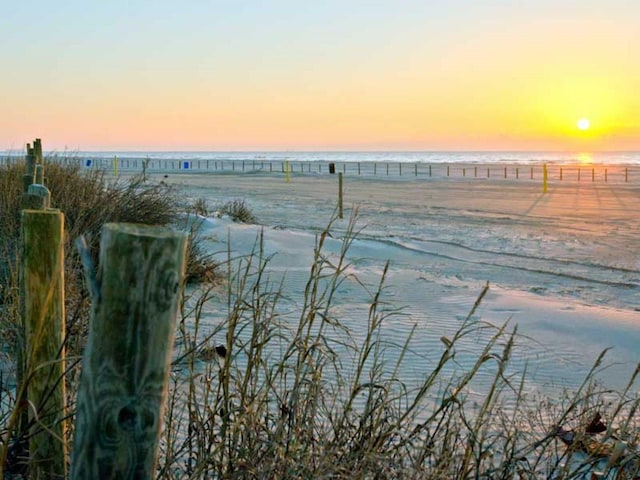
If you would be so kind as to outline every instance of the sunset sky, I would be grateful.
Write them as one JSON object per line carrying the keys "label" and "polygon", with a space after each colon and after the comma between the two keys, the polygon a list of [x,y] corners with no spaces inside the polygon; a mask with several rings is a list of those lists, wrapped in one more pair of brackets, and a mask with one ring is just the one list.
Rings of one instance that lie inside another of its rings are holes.
{"label": "sunset sky", "polygon": [[[3,5],[0,17],[0,150],[17,150],[36,137],[41,137],[46,149],[99,150],[640,150],[640,0],[433,0],[217,1],[115,0],[96,2],[65,0],[59,2],[26,0]],[[577,120],[589,119],[589,129],[579,130]]]}

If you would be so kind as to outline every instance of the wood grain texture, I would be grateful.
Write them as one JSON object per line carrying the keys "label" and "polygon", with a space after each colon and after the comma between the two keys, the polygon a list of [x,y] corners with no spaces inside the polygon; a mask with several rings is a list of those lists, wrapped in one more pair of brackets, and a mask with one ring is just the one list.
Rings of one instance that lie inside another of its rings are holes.
{"label": "wood grain texture", "polygon": [[94,291],[88,341],[83,360],[83,368],[76,406],[76,423],[71,474],[71,479],[150,479],[155,477],[156,453],[165,398],[185,261],[186,235],[166,228],[127,224],[106,224],[102,232],[99,270]]}
{"label": "wood grain texture", "polygon": [[23,238],[23,274],[25,301],[24,311],[25,319],[27,397],[30,403],[29,422],[31,426],[30,449],[30,478],[41,479],[66,478],[67,450],[64,440],[66,431],[65,418],[64,352],[63,339],[65,328],[64,289],[64,216],[60,211],[24,210],[22,214]]}

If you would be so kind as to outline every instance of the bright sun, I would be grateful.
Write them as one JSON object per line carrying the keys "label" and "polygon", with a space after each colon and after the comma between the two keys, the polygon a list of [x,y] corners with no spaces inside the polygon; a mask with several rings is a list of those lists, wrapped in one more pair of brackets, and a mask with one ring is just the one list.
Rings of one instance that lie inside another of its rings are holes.
{"label": "bright sun", "polygon": [[588,130],[590,126],[590,122],[589,119],[585,118],[580,118],[577,122],[577,126],[580,130],[584,131]]}

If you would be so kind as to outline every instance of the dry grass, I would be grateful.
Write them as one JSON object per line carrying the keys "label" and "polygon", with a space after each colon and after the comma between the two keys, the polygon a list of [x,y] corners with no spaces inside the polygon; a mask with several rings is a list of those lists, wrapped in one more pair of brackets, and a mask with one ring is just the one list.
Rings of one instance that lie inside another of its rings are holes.
{"label": "dry grass", "polygon": [[[65,247],[65,295],[67,312],[68,346],[72,352],[79,351],[86,331],[86,321],[88,309],[88,296],[83,284],[84,277],[80,265],[80,260],[73,243],[81,234],[85,237],[95,264],[97,260],[100,228],[107,222],[127,222],[160,225],[167,225],[179,223],[176,197],[170,187],[163,184],[146,184],[140,175],[126,181],[110,180],[99,170],[84,171],[78,167],[45,162],[45,182],[52,195],[52,208],[59,208],[65,215],[66,242]],[[17,247],[20,234],[20,216],[22,196],[22,176],[25,168],[22,162],[0,166],[0,218],[7,219],[0,224],[0,268],[1,302],[11,305],[12,293],[8,286],[16,284],[17,271],[16,260],[18,256]],[[192,231],[188,257],[187,274],[189,282],[214,281],[216,265],[201,252],[196,231]],[[10,327],[7,335],[12,338],[17,334]],[[1,323],[10,326],[10,321]]]}
{"label": "dry grass", "polygon": [[[146,184],[141,177],[134,177],[126,181],[110,180],[99,170],[83,170],[77,167],[45,162],[45,182],[52,195],[52,207],[61,210],[65,215],[65,299],[66,321],[65,344],[71,365],[75,364],[74,357],[83,350],[86,337],[89,303],[79,256],[73,243],[79,235],[86,237],[95,265],[98,255],[99,234],[103,225],[108,222],[127,222],[178,226],[179,218],[174,192],[167,186]],[[23,378],[25,370],[22,360],[24,348],[23,329],[20,322],[19,265],[20,214],[22,199],[24,164],[5,162],[0,168],[0,273],[0,334],[4,340],[0,353],[8,359],[3,364],[3,372],[13,363],[16,377]],[[216,265],[200,252],[196,231],[191,234],[191,245],[189,249],[188,276],[190,281],[214,281]],[[13,430],[13,445],[20,445],[24,440],[24,425],[21,431]],[[10,387],[0,391],[3,396],[0,403],[6,404],[4,392],[11,391]],[[74,379],[68,378],[67,382],[72,388]],[[15,448],[9,454],[16,454]]]}
{"label": "dry grass", "polygon": [[[390,346],[384,342],[384,319],[398,312],[382,301],[386,270],[371,296],[367,333],[363,342],[356,342],[348,325],[332,314],[332,302],[347,274],[346,252],[356,235],[352,224],[344,240],[341,258],[331,261],[322,250],[329,229],[319,236],[306,288],[302,311],[294,324],[281,320],[279,302],[286,293],[269,283],[260,239],[253,255],[236,262],[226,283],[227,318],[212,329],[203,327],[205,304],[223,302],[219,288],[208,288],[192,296],[184,307],[171,384],[158,478],[407,478],[411,479],[524,478],[583,478],[576,472],[607,470],[607,459],[586,451],[581,440],[598,442],[606,448],[627,443],[625,455],[611,464],[619,478],[633,478],[639,473],[637,399],[630,390],[608,393],[591,382],[604,357],[597,358],[592,371],[578,391],[558,399],[527,399],[523,392],[525,374],[514,377],[506,374],[517,334],[516,329],[498,328],[472,319],[474,310],[452,338],[443,338],[439,362],[425,369],[422,384],[409,387],[396,375],[410,348],[411,333],[403,346]],[[457,352],[467,337],[476,338],[479,329],[492,332],[469,370],[451,375]],[[471,384],[480,373],[489,371],[493,376],[484,399],[478,404],[467,399]],[[600,412],[610,428],[596,435],[586,434],[588,424]],[[559,424],[575,433],[577,439],[569,449],[557,437]],[[396,364],[387,364],[385,354],[391,347],[400,350]],[[482,302],[483,291],[474,309]]]}

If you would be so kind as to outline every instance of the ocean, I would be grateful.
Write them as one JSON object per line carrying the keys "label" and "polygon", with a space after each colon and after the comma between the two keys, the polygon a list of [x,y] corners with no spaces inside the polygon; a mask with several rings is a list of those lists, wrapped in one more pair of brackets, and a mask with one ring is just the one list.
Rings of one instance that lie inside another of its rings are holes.
{"label": "ocean", "polygon": [[[216,151],[69,151],[45,151],[45,155],[83,160],[90,159],[112,159],[116,157],[123,160],[197,161],[276,162],[288,160],[295,162],[353,162],[406,163],[441,164],[448,163],[475,164],[512,164],[533,165],[545,163],[552,164],[640,165],[640,151],[583,152],[521,151],[325,151],[234,151],[230,152]],[[13,150],[0,153],[4,157],[18,157],[24,154]]]}
{"label": "ocean", "polygon": [[122,159],[192,160],[235,161],[281,161],[288,160],[298,162],[347,162],[434,163],[466,163],[489,164],[499,163],[514,164],[576,164],[574,163],[640,165],[640,151],[632,152],[540,152],[476,151],[366,151],[351,152],[347,151],[311,152],[234,152],[178,151],[149,152],[139,151],[114,151],[112,152],[78,152],[77,157],[98,158],[110,158],[116,156]]}

